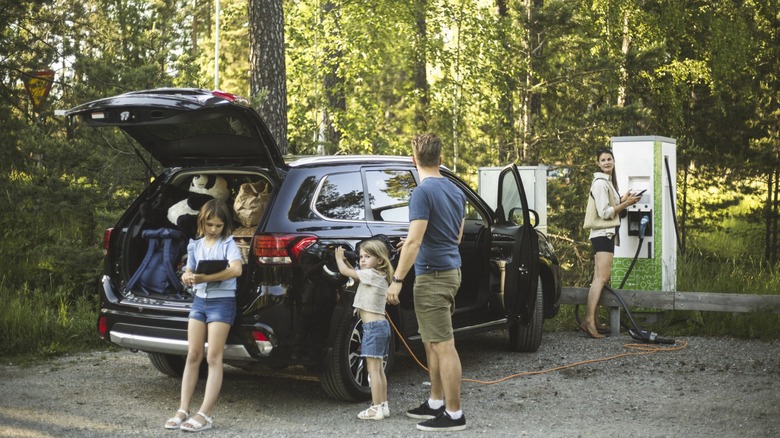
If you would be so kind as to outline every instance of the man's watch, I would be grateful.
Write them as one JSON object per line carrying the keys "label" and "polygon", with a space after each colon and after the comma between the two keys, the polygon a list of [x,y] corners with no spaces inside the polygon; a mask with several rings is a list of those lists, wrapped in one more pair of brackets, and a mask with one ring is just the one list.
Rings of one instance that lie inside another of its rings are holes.
{"label": "man's watch", "polygon": [[392,279],[393,283],[403,283],[404,279],[398,278],[397,276],[393,275]]}

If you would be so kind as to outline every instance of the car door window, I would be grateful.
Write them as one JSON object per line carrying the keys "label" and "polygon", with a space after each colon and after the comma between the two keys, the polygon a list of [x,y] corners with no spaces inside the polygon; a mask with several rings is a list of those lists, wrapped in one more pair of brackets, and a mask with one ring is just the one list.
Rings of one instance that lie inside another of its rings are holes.
{"label": "car door window", "polygon": [[500,205],[502,206],[503,220],[505,223],[509,223],[521,226],[524,222],[523,211],[523,206],[517,184],[512,173],[506,172],[501,175],[502,180],[501,185],[501,194]]}
{"label": "car door window", "polygon": [[365,204],[363,188],[360,173],[356,172],[348,173],[332,174],[325,177],[318,192],[315,202],[315,210],[322,216],[329,219],[346,220],[365,220]]}
{"label": "car door window", "polygon": [[469,220],[482,221],[482,216],[477,208],[476,208],[471,199],[468,199],[465,210],[465,219]]}
{"label": "car door window", "polygon": [[409,214],[408,205],[412,190],[416,187],[416,182],[411,171],[405,170],[394,170],[373,170],[365,172],[369,200],[370,216],[369,220],[388,222],[408,222]]}

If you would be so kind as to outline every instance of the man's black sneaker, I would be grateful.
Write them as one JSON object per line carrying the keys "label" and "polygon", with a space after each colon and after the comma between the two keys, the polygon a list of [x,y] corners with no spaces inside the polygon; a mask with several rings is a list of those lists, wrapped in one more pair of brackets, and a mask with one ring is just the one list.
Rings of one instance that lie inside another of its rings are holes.
{"label": "man's black sneaker", "polygon": [[465,415],[461,415],[460,419],[453,420],[447,412],[444,411],[436,417],[417,424],[417,429],[425,431],[456,431],[465,430],[466,426],[466,422]]}
{"label": "man's black sneaker", "polygon": [[407,410],[406,415],[409,417],[419,419],[434,419],[440,414],[445,411],[445,406],[435,409],[430,408],[426,399],[419,407]]}

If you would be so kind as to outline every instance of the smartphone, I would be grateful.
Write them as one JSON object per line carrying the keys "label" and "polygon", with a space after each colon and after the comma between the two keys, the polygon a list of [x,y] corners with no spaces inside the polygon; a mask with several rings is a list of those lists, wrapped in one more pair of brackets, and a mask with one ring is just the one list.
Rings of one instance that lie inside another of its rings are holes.
{"label": "smartphone", "polygon": [[633,194],[633,196],[640,196],[644,194],[647,190],[648,189],[644,189],[638,192]]}

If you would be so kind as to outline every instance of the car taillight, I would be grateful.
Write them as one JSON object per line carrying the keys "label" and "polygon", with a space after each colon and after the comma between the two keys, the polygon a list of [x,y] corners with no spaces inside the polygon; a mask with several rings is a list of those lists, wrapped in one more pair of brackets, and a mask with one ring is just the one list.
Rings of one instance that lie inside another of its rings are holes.
{"label": "car taillight", "polygon": [[261,355],[266,356],[272,352],[274,347],[273,344],[263,332],[259,331],[252,331],[252,336],[259,351]]}
{"label": "car taillight", "polygon": [[245,106],[249,106],[249,102],[246,98],[230,93],[218,90],[213,90],[211,95],[225,99],[233,103],[239,104]]}
{"label": "car taillight", "polygon": [[312,235],[292,234],[268,234],[266,235],[254,235],[252,244],[253,254],[257,261],[262,264],[289,264],[297,262],[302,252],[317,241],[317,237]]}
{"label": "car taillight", "polygon": [[98,323],[98,330],[99,336],[103,339],[107,339],[108,337],[108,328],[107,317],[103,316],[99,318]]}
{"label": "car taillight", "polygon": [[103,242],[104,256],[108,255],[110,248],[110,243],[111,237],[113,230],[113,228],[109,228],[104,231]]}

